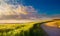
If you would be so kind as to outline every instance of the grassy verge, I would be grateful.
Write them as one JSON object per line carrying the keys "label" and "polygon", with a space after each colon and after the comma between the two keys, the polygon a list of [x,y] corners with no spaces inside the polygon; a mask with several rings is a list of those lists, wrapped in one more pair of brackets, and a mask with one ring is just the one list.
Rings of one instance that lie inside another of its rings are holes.
{"label": "grassy verge", "polygon": [[39,26],[42,24],[38,23],[27,23],[23,24],[0,24],[0,36],[47,36],[46,32]]}

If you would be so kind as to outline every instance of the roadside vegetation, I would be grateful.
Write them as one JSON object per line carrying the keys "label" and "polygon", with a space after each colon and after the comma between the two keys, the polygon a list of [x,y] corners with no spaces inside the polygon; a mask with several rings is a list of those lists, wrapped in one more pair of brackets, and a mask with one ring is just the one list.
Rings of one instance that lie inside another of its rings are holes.
{"label": "roadside vegetation", "polygon": [[46,32],[39,26],[42,24],[38,23],[34,23],[33,22],[29,23],[19,24],[18,23],[14,24],[0,24],[0,36],[47,36]]}

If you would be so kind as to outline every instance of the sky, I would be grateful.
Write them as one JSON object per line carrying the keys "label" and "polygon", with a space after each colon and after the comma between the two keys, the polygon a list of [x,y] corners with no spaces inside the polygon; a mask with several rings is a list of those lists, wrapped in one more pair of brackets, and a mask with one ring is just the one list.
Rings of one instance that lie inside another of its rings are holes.
{"label": "sky", "polygon": [[[0,0],[0,19],[37,19],[44,18],[42,19],[48,18],[52,18],[50,17],[55,18],[57,17],[60,18],[59,15],[60,17],[60,0]],[[4,10],[4,11],[3,12],[3,10]]]}
{"label": "sky", "polygon": [[46,13],[48,15],[60,14],[60,0],[25,0],[25,5],[31,5],[39,11],[38,13],[43,13],[41,14]]}

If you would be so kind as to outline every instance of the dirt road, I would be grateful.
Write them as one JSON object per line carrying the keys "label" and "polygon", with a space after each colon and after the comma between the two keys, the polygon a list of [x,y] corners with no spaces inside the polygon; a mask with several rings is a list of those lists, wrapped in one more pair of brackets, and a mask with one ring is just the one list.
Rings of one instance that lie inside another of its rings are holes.
{"label": "dirt road", "polygon": [[[56,27],[55,28],[55,24],[54,27],[46,25],[47,24],[42,24],[41,27],[46,31],[49,36],[60,36],[60,29]],[[51,23],[50,25],[52,25]]]}

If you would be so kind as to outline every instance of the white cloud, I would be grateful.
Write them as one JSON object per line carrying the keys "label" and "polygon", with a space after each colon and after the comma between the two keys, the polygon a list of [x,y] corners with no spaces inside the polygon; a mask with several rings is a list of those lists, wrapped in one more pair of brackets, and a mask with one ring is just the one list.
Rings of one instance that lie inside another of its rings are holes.
{"label": "white cloud", "polygon": [[[13,5],[6,2],[10,0],[0,0],[1,4],[0,5],[0,19],[30,19],[35,18],[33,19],[37,18],[37,14],[38,15],[36,10],[34,10],[36,9],[31,6],[24,6],[20,4],[16,5]],[[16,1],[14,2],[13,0],[14,4]]]}
{"label": "white cloud", "polygon": [[[24,6],[22,5],[23,3],[21,2],[22,4],[20,4],[17,1],[19,1],[19,0],[0,0],[0,19],[52,19],[53,17],[46,16],[46,14],[39,14],[37,13],[38,11],[33,6]],[[22,1],[22,0],[21,0]],[[12,2],[11,2],[12,1]],[[14,5],[15,4],[15,5]]]}

